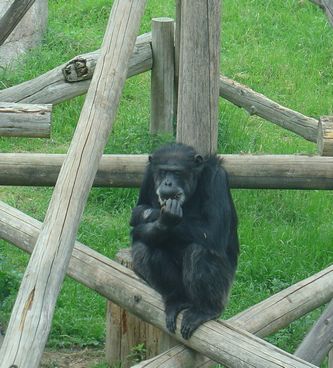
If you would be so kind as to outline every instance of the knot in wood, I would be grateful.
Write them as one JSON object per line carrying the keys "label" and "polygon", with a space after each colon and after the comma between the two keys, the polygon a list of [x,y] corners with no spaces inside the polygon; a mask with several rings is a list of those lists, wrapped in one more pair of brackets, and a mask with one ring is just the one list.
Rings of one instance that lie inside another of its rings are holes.
{"label": "knot in wood", "polygon": [[134,295],[134,299],[135,303],[139,303],[141,301],[142,297],[141,295]]}
{"label": "knot in wood", "polygon": [[18,366],[16,365],[12,365],[8,368],[18,368]]}
{"label": "knot in wood", "polygon": [[255,106],[251,105],[249,111],[251,116],[252,115],[253,115],[257,113],[257,110]]}
{"label": "knot in wood", "polygon": [[327,325],[331,324],[332,320],[331,318],[327,318],[324,320],[324,324]]}

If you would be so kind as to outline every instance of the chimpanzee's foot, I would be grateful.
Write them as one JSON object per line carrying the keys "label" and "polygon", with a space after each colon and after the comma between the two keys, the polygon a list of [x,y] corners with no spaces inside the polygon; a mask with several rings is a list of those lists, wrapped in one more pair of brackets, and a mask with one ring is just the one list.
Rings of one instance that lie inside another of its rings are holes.
{"label": "chimpanzee's foot", "polygon": [[172,333],[175,333],[176,329],[176,322],[178,314],[183,310],[187,308],[190,306],[188,302],[184,301],[177,301],[173,300],[171,301],[165,301],[166,324],[167,329]]}
{"label": "chimpanzee's foot", "polygon": [[183,317],[181,325],[181,333],[183,338],[185,339],[189,339],[192,335],[195,330],[202,324],[207,321],[212,320],[218,318],[220,313],[203,311],[196,309],[192,306],[191,308],[185,311]]}

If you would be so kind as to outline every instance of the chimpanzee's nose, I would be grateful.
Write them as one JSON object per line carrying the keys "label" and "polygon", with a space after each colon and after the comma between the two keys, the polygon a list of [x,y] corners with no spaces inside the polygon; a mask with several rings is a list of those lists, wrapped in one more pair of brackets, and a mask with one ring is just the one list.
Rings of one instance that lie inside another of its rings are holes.
{"label": "chimpanzee's nose", "polygon": [[164,184],[165,186],[170,187],[172,186],[172,181],[169,179],[165,179]]}

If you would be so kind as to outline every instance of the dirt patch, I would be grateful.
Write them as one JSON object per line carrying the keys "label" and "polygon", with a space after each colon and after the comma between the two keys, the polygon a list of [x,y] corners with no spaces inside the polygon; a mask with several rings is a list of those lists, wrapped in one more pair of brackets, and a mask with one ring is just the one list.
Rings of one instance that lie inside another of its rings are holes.
{"label": "dirt patch", "polygon": [[105,362],[105,355],[104,350],[85,349],[78,351],[48,351],[44,352],[41,365],[41,368],[89,368],[93,367],[98,364]]}
{"label": "dirt patch", "polygon": [[[86,348],[82,350],[77,349],[75,350],[45,351],[43,355],[42,360],[40,367],[43,368],[91,368],[100,363],[105,362],[105,354],[104,350],[100,349],[92,349]],[[3,342],[4,336],[4,330],[0,327],[0,349]]]}

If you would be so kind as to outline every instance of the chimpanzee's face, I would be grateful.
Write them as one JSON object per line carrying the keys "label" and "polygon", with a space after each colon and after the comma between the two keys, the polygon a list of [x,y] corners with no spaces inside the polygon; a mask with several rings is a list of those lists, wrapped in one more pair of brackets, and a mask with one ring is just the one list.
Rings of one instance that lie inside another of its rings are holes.
{"label": "chimpanzee's face", "polygon": [[154,176],[155,188],[161,207],[165,204],[166,200],[170,198],[178,200],[182,204],[184,203],[188,193],[186,193],[186,173],[181,167],[169,165],[160,165],[157,170]]}
{"label": "chimpanzee's face", "polygon": [[179,200],[181,205],[190,198],[195,191],[201,171],[202,161],[202,157],[192,152],[186,152],[186,154],[182,151],[171,151],[167,152],[158,152],[149,158],[153,174],[155,189],[161,207],[163,207],[168,198]]}

